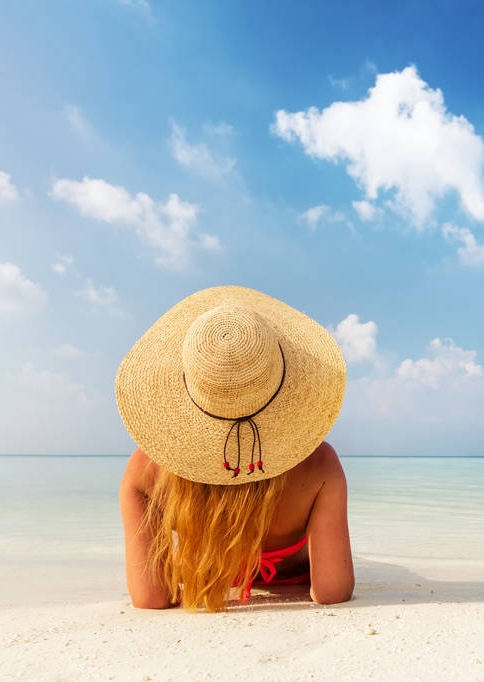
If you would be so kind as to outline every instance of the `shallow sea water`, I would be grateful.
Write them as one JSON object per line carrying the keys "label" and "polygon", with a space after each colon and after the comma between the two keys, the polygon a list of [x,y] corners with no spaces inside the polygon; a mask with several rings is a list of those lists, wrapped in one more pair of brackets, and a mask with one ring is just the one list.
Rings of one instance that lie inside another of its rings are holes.
{"label": "shallow sea water", "polygon": [[426,559],[471,560],[484,561],[484,458],[393,458],[350,457],[342,459],[349,485],[349,516],[354,553]]}
{"label": "shallow sea water", "polygon": [[[373,555],[418,556],[433,558],[484,558],[484,458],[423,458],[343,457],[342,461],[348,481],[350,527],[354,551]],[[127,457],[52,457],[2,456],[0,460],[0,554],[42,553],[47,555],[89,553],[107,554],[122,543],[122,532],[118,502],[118,487],[127,461]]]}
{"label": "shallow sea water", "polygon": [[[17,603],[20,593],[32,599],[36,589],[51,598],[53,592],[66,597],[72,594],[111,597],[124,590],[123,539],[117,492],[128,457],[86,457],[0,456],[0,569],[3,579],[0,603]],[[353,552],[357,562],[369,562],[378,569],[378,562],[397,565],[440,566],[453,563],[458,569],[466,564],[475,565],[474,574],[484,575],[484,458],[401,458],[343,457],[342,462],[347,476],[349,493],[349,518]],[[103,591],[108,575],[112,576],[108,595]],[[372,581],[376,571],[372,568],[368,580]]]}

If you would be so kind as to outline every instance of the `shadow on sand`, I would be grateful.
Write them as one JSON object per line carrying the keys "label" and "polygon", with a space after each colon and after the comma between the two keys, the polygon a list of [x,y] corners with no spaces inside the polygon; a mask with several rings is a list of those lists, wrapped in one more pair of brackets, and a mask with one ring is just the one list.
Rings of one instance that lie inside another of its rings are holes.
{"label": "shadow on sand", "polygon": [[245,603],[235,600],[231,601],[229,608],[231,611],[277,609],[304,609],[310,607],[332,610],[337,609],[368,607],[386,605],[476,602],[484,602],[484,581],[458,581],[429,580],[401,565],[355,558],[356,585],[351,602],[327,606],[317,606],[310,600],[308,587],[304,585],[284,586],[269,586],[265,589],[253,588],[250,599]]}

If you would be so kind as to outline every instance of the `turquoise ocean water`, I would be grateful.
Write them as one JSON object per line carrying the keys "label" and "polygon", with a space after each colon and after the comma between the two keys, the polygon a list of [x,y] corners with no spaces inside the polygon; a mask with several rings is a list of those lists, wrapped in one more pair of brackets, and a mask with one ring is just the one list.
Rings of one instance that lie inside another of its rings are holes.
{"label": "turquoise ocean water", "polygon": [[[0,571],[4,593],[0,595],[0,603],[14,603],[23,595],[33,599],[29,584],[34,581],[40,592],[49,590],[57,580],[59,593],[65,598],[73,591],[88,597],[91,584],[93,596],[116,596],[124,589],[123,566],[123,537],[118,505],[118,487],[128,457],[94,457],[0,456]],[[348,479],[350,528],[354,555],[376,561],[402,563],[414,560],[421,563],[469,562],[484,567],[484,458],[421,458],[343,457],[342,462]],[[109,578],[110,593],[105,595],[102,588]]]}

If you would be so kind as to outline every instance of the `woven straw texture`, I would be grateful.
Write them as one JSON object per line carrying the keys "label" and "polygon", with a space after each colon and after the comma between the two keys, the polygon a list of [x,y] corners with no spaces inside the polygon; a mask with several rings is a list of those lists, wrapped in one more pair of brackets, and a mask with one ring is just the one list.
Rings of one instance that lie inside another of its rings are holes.
{"label": "woven straw texture", "polygon": [[[130,350],[120,365],[116,381],[116,395],[119,411],[127,429],[137,445],[154,461],[183,478],[204,483],[234,485],[276,476],[293,467],[310,455],[331,429],[341,409],[346,381],[345,363],[339,347],[329,332],[309,317],[280,301],[258,291],[234,286],[225,286],[199,291],[180,302],[161,317]],[[264,472],[257,469],[248,475],[254,436],[252,426],[246,421],[241,424],[238,443],[236,436],[227,439],[233,420],[252,416],[259,433]],[[235,476],[224,468],[224,450],[233,467],[240,453],[240,475]]]}

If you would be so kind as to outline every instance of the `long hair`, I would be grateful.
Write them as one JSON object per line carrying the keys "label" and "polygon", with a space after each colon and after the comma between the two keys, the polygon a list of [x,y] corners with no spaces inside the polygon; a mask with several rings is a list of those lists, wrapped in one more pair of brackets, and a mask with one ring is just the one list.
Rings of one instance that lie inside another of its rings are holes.
{"label": "long hair", "polygon": [[285,482],[284,475],[265,480],[238,485],[214,485],[192,482],[162,470],[148,499],[144,525],[151,539],[148,552],[147,569],[153,583],[167,585],[173,603],[180,603],[185,608],[191,610],[202,607],[211,612],[223,610],[228,600],[230,588],[236,585],[241,595],[257,573],[260,565],[262,542],[268,531],[278,499]]}

